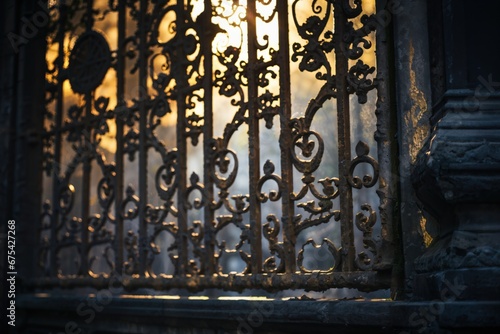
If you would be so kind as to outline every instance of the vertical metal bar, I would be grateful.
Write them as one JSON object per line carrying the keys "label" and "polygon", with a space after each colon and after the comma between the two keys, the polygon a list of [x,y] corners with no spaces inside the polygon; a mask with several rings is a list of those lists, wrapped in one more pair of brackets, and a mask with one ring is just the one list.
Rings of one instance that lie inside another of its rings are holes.
{"label": "vertical metal bar", "polygon": [[[81,259],[80,268],[80,274],[84,276],[88,274],[88,254],[89,250],[88,243],[88,228],[90,201],[90,190],[91,156],[89,152],[91,148],[91,135],[90,120],[92,109],[92,104],[93,96],[92,92],[87,92],[84,97],[85,101],[84,129],[82,134],[83,145],[88,146],[83,150],[85,155],[83,161],[82,195],[81,213],[82,225],[81,236],[80,255]],[[93,5],[93,0],[87,2],[87,13],[86,30],[87,32],[91,31],[93,23],[92,13]]]}
{"label": "vertical metal bar", "polygon": [[[116,143],[117,147],[115,155],[116,170],[115,181],[115,237],[114,241],[115,257],[115,269],[118,274],[122,273],[123,258],[124,236],[123,215],[122,217],[121,209],[123,198],[123,176],[124,172],[123,151],[123,122],[120,115],[115,115],[116,127]],[[118,1],[118,23],[117,66],[116,70],[117,80],[117,110],[119,111],[126,107],[126,101],[124,100],[125,80],[125,51],[124,46],[125,34],[126,12],[125,1]]]}
{"label": "vertical metal bar", "polygon": [[204,3],[205,8],[201,23],[202,27],[201,44],[202,52],[204,56],[204,69],[205,75],[203,79],[204,95],[204,116],[203,139],[204,161],[204,185],[207,198],[205,199],[207,204],[204,209],[205,251],[205,275],[213,275],[216,271],[214,259],[214,249],[215,245],[214,234],[212,223],[214,220],[214,211],[210,208],[210,204],[214,197],[214,188],[210,168],[210,158],[211,152],[210,141],[213,136],[213,112],[212,75],[213,71],[212,38],[213,34],[211,21],[212,5],[211,0],[205,0]]}
{"label": "vertical metal bar", "polygon": [[88,274],[88,254],[89,250],[88,245],[88,222],[90,203],[89,204],[90,188],[91,156],[89,152],[91,144],[90,141],[92,131],[89,126],[92,107],[92,93],[85,93],[85,112],[84,121],[85,127],[83,131],[83,145],[89,145],[85,150],[84,148],[83,168],[81,208],[81,215],[82,223],[81,238],[80,253],[81,259],[80,270],[80,274],[84,276]]}
{"label": "vertical metal bar", "polygon": [[[390,136],[391,116],[388,81],[389,77],[386,28],[382,25],[378,25],[376,33],[377,63],[377,108],[376,113],[378,122],[375,137],[377,144],[379,159],[381,166],[379,174],[380,178],[386,181],[380,184],[379,192],[382,204],[380,208],[382,219],[382,232],[381,234],[385,241],[391,242],[392,238],[392,197],[394,184],[392,174],[391,162],[392,152]],[[379,7],[387,1],[377,1],[377,9],[385,7]],[[390,201],[384,204],[385,201]]]}
{"label": "vertical metal bar", "polygon": [[248,87],[249,147],[249,185],[250,223],[251,232],[250,235],[250,241],[252,250],[251,259],[251,273],[256,274],[261,272],[262,266],[261,225],[261,211],[260,204],[257,198],[257,186],[260,176],[260,147],[259,128],[258,107],[257,103],[258,95],[258,88],[256,75],[257,63],[257,50],[256,11],[256,0],[248,0],[246,17],[248,26],[248,64],[247,69]]}
{"label": "vertical metal bar", "polygon": [[147,59],[148,55],[147,44],[146,17],[148,6],[148,0],[141,0],[140,5],[139,18],[138,22],[139,40],[139,113],[139,179],[139,220],[139,275],[144,277],[146,269],[147,249],[147,228],[145,216],[145,210],[147,202],[147,161],[148,157],[147,152],[147,138],[146,134],[147,124],[147,113],[148,113],[146,101],[148,97],[147,78]]}
{"label": "vertical metal bar", "polygon": [[[397,199],[397,181],[395,177],[398,169],[396,156],[397,152],[396,141],[391,140],[397,130],[397,117],[393,113],[396,108],[391,108],[391,80],[389,68],[389,45],[392,45],[389,35],[389,28],[384,25],[378,25],[376,30],[377,72],[377,130],[375,136],[377,142],[378,158],[380,168],[379,177],[386,182],[379,182],[379,188],[377,192],[380,197],[381,235],[383,244],[380,250],[381,265],[382,269],[393,266],[391,289],[391,295],[394,299],[403,292],[403,264],[401,258],[396,258],[394,250],[400,247],[399,237],[400,233],[399,228],[398,213],[395,209],[394,203]],[[377,0],[376,5],[376,12],[385,10],[388,0]]]}
{"label": "vertical metal bar", "polygon": [[279,75],[280,79],[280,136],[279,140],[281,160],[281,176],[283,184],[282,199],[282,219],[284,232],[283,237],[285,252],[285,270],[288,273],[294,273],[296,268],[295,243],[296,238],[292,224],[294,213],[294,203],[290,196],[293,192],[293,166],[290,154],[290,148],[292,141],[291,131],[289,123],[291,117],[290,68],[289,41],[288,8],[288,2],[285,0],[278,0],[277,3],[279,34],[279,55],[278,63],[280,67],[280,71]]}
{"label": "vertical metal bar", "polygon": [[[18,50],[10,49],[4,44],[0,74],[2,85],[10,90],[3,91],[0,100],[2,114],[1,118],[7,117],[0,124],[5,127],[9,126],[8,118],[13,118],[13,127],[1,129],[5,141],[0,139],[2,151],[6,153],[14,154],[14,159],[10,160],[0,158],[2,162],[1,172],[3,177],[12,176],[11,181],[1,184],[2,204],[0,209],[4,215],[9,211],[11,215],[2,220],[2,230],[7,227],[7,220],[15,219],[17,223],[15,227],[17,249],[15,250],[17,258],[14,269],[18,273],[16,283],[20,284],[32,279],[35,272],[35,264],[38,259],[35,246],[38,239],[37,227],[36,223],[40,216],[40,212],[42,173],[42,145],[39,135],[43,126],[43,108],[46,95],[42,87],[45,87],[45,28],[39,26],[38,36]],[[24,19],[36,12],[35,2],[19,1],[19,7],[14,2],[4,1],[1,6],[5,11],[0,16],[13,16],[5,21],[0,17],[2,28],[12,29],[23,36],[24,27],[16,21],[23,15]],[[2,261],[7,258],[7,233],[2,238]],[[9,201],[6,197],[10,197],[12,208],[3,207]],[[2,280],[2,292],[6,291],[6,281]],[[10,135],[17,137],[10,144],[8,139]],[[4,270],[0,277],[4,277],[4,273],[10,271],[6,265]],[[8,189],[13,191],[7,194]],[[12,171],[10,176],[7,171]],[[43,2],[38,5],[43,6]],[[9,168],[13,165],[14,169]]]}
{"label": "vertical metal bar", "polygon": [[[177,99],[177,124],[176,135],[178,155],[177,168],[177,172],[178,186],[177,190],[178,206],[178,230],[177,239],[179,255],[179,274],[184,276],[187,272],[188,258],[188,243],[187,212],[187,208],[185,204],[187,184],[187,159],[186,126],[186,98],[185,93],[188,85],[186,75],[186,69],[184,68],[185,56],[182,50],[178,50],[179,63],[173,64],[176,75],[177,87],[179,93]],[[185,32],[185,14],[184,0],[180,0],[177,4],[177,35],[182,37]]]}
{"label": "vertical metal bar", "polygon": [[348,183],[349,171],[349,164],[351,160],[350,123],[349,95],[347,88],[348,59],[342,50],[344,50],[342,45],[347,23],[347,19],[343,10],[342,0],[336,0],[334,10],[334,28],[337,38],[335,39],[336,73],[337,108],[338,126],[338,140],[340,181],[339,185],[340,197],[341,225],[341,242],[343,251],[342,256],[342,270],[346,272],[353,271],[354,267],[355,250],[354,245],[353,218],[352,189]]}
{"label": "vertical metal bar", "polygon": [[53,278],[57,276],[57,253],[57,228],[59,224],[59,191],[60,186],[59,179],[61,159],[62,144],[61,135],[61,128],[63,115],[63,70],[65,53],[64,46],[65,31],[64,28],[67,17],[67,12],[65,0],[61,0],[59,4],[59,19],[58,30],[56,39],[58,43],[58,54],[57,63],[58,75],[56,105],[54,140],[54,155],[53,176],[52,198],[53,212],[51,221],[50,242],[50,274]]}

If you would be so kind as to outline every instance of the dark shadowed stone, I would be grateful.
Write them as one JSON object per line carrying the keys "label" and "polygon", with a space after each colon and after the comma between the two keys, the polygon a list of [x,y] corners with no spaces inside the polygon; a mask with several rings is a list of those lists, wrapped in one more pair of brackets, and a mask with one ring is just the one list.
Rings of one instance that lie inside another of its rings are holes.
{"label": "dark shadowed stone", "polygon": [[419,197],[424,204],[426,211],[439,220],[440,234],[428,251],[416,260],[415,268],[418,273],[416,282],[419,291],[416,295],[421,298],[432,298],[440,295],[442,285],[457,278],[468,289],[459,297],[463,299],[500,300],[500,120],[500,94],[491,94],[486,97],[469,90],[448,91],[436,113],[443,116],[435,125],[431,138],[419,155],[417,166],[413,174],[413,181]]}

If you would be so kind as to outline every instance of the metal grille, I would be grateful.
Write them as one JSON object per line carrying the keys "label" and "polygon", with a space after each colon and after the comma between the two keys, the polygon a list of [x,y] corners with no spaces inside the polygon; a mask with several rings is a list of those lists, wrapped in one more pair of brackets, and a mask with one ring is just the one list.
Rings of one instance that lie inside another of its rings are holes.
{"label": "metal grille", "polygon": [[[349,0],[307,1],[255,0],[239,1],[215,0],[65,1],[51,2],[53,19],[48,33],[46,106],[44,142],[44,197],[40,233],[40,276],[36,281],[37,286],[107,286],[114,273],[126,289],[145,287],[159,289],[186,288],[192,290],[215,288],[234,290],[253,288],[276,290],[294,288],[321,290],[334,287],[352,287],[369,290],[389,287],[392,262],[392,207],[388,102],[384,78],[387,61],[382,26],[377,24],[376,15],[365,7],[373,6],[373,1]],[[367,128],[376,130],[375,142],[371,144],[359,136]],[[376,66],[366,59],[377,48]],[[374,117],[362,121],[362,111]]]}

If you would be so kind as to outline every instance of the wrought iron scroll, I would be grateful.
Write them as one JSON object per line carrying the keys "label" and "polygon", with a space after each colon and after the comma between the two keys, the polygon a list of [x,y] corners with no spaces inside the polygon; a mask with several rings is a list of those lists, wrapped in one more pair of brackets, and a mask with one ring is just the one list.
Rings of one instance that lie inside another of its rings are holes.
{"label": "wrought iron scroll", "polygon": [[[252,0],[240,1],[216,0],[60,1],[49,8],[54,18],[50,26],[48,55],[43,166],[51,193],[42,208],[40,231],[40,277],[36,281],[37,286],[103,286],[117,273],[124,288],[189,289],[221,288],[239,291],[246,288],[322,290],[339,286],[371,290],[389,287],[393,255],[392,226],[393,181],[391,175],[390,115],[386,85],[387,63],[384,27],[377,26],[375,15],[362,7],[370,0]],[[375,89],[377,96],[375,148],[351,133],[353,105],[365,105]],[[302,110],[293,106],[291,63],[296,63],[301,72],[313,74],[320,90],[310,92],[310,101]],[[319,112],[332,102],[337,116],[337,138],[326,136],[314,127]],[[268,159],[261,143],[264,127],[276,132],[279,161]],[[325,249],[331,264],[327,269],[310,267],[311,252]],[[357,203],[354,192],[378,187],[379,203]],[[337,154],[338,174],[317,179],[324,171],[324,155]],[[326,235],[303,239],[326,225],[340,232],[339,239]],[[229,272],[224,258],[236,255],[241,267],[239,272]],[[224,113],[231,114],[220,135],[215,132],[217,117]],[[377,46],[377,68],[366,63],[363,56]],[[235,150],[238,135],[247,134],[247,153]],[[201,163],[193,165],[191,151],[201,146]],[[112,152],[102,144],[112,136],[115,148]],[[248,185],[248,193],[238,192],[240,182]],[[111,94],[106,94],[109,77],[113,77]],[[132,169],[136,173],[130,185],[126,180]],[[248,166],[240,161],[242,152],[248,156]],[[365,175],[357,175],[358,170],[372,170]],[[241,180],[242,171],[248,172],[247,180]],[[264,215],[267,207],[279,209]],[[175,132],[170,142],[163,137]],[[332,142],[336,152],[325,148]],[[275,40],[270,30],[278,30]],[[161,163],[151,164],[153,157]]]}

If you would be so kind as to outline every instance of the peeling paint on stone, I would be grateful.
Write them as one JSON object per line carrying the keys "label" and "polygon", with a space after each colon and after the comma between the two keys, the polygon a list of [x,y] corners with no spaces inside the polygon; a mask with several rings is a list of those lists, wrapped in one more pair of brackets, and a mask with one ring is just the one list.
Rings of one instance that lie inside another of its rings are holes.
{"label": "peeling paint on stone", "polygon": [[432,236],[428,233],[426,225],[427,225],[427,221],[425,217],[422,215],[420,218],[420,224],[421,232],[425,246],[428,247],[429,247],[433,240]]}
{"label": "peeling paint on stone", "polygon": [[410,152],[411,164],[413,165],[416,161],[417,156],[427,138],[429,131],[428,117],[423,117],[428,113],[427,102],[425,95],[419,88],[416,78],[416,73],[414,67],[415,62],[414,57],[415,50],[414,49],[413,42],[410,42],[410,57],[409,61],[410,73],[410,97],[412,101],[410,112],[405,115],[405,124],[410,130],[413,129],[412,139],[409,144],[410,148]]}

